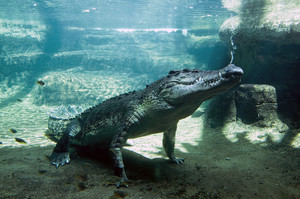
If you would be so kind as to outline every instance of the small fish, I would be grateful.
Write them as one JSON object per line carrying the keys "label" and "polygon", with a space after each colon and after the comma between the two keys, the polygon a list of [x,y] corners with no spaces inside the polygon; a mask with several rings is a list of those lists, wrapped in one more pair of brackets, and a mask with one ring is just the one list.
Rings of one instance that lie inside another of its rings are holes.
{"label": "small fish", "polygon": [[26,144],[26,141],[20,138],[15,138],[16,141],[20,143]]}
{"label": "small fish", "polygon": [[38,81],[36,81],[36,83],[42,86],[46,84],[42,81],[40,80]]}
{"label": "small fish", "polygon": [[12,128],[8,130],[12,133],[17,133],[17,130],[16,130]]}
{"label": "small fish", "polygon": [[20,99],[17,99],[18,102],[24,102]]}

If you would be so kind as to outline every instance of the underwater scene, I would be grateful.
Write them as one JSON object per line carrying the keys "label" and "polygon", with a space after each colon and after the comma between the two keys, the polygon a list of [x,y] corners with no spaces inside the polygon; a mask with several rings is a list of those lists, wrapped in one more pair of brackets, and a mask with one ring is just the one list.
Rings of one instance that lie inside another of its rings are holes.
{"label": "underwater scene", "polygon": [[54,198],[105,198],[109,199],[126,198],[148,199],[157,198],[201,199],[214,198],[274,198],[293,199],[300,198],[300,2],[296,0],[81,0],[1,0],[0,8],[0,198]]}

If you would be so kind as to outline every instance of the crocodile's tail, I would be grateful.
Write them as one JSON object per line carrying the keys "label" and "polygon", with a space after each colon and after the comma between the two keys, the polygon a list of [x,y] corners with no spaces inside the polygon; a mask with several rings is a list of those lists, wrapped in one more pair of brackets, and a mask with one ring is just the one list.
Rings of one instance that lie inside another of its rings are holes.
{"label": "crocodile's tail", "polygon": [[47,113],[49,116],[48,125],[48,129],[46,133],[46,136],[52,140],[56,142],[59,140],[62,135],[66,130],[68,125],[79,115],[83,112],[84,108],[80,106],[73,106],[75,105],[69,106],[65,106],[61,105],[61,106],[55,108],[48,111]]}
{"label": "crocodile's tail", "polygon": [[73,119],[68,120],[66,119],[60,119],[54,118],[50,116],[48,122],[48,129],[46,133],[46,136],[50,139],[55,142],[57,142],[66,130],[68,126],[75,118]]}

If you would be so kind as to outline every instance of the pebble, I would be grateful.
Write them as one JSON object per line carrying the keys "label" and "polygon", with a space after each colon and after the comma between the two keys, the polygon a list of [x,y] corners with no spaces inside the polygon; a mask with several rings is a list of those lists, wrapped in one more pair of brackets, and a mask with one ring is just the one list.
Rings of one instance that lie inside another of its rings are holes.
{"label": "pebble", "polygon": [[39,170],[38,173],[39,174],[41,175],[47,172],[46,170]]}
{"label": "pebble", "polygon": [[114,193],[113,197],[114,196],[117,198],[124,198],[129,195],[127,194],[129,193],[124,192],[126,191],[119,190],[115,190]]}

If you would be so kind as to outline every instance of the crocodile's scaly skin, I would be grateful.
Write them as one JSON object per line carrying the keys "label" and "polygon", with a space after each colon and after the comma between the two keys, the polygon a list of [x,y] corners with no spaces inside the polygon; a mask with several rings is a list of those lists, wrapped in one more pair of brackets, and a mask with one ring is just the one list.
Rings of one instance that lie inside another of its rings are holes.
{"label": "crocodile's scaly skin", "polygon": [[167,76],[149,85],[143,90],[126,93],[103,102],[96,106],[89,109],[72,119],[59,119],[50,117],[48,124],[49,132],[56,136],[61,136],[50,157],[51,163],[57,166],[70,162],[68,151],[69,143],[87,146],[95,145],[105,147],[111,150],[115,161],[115,169],[121,176],[121,180],[116,186],[124,186],[124,182],[128,180],[125,173],[121,150],[128,138],[134,138],[156,133],[164,132],[163,142],[163,146],[170,160],[178,164],[182,163],[183,159],[176,159],[174,155],[175,136],[177,124],[179,120],[192,114],[200,105],[204,101],[223,91],[227,90],[239,82],[243,73],[242,69],[231,64],[221,70],[213,71],[201,71],[196,69],[192,70],[185,69],[181,71],[170,71]]}

